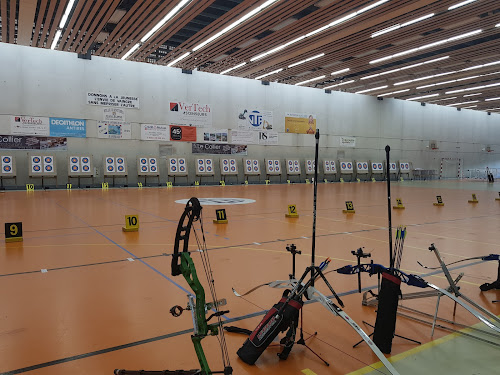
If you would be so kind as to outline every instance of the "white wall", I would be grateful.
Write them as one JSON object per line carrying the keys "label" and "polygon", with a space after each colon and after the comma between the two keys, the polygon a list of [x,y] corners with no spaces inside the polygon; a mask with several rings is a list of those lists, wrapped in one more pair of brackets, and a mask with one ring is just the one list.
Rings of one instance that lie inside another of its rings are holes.
{"label": "white wall", "polygon": [[[160,142],[140,141],[140,123],[168,124],[168,102],[179,100],[212,104],[215,128],[237,128],[237,112],[244,107],[255,107],[274,111],[274,127],[280,134],[280,146],[264,146],[250,145],[248,155],[263,160],[265,156],[278,157],[283,160],[288,157],[313,158],[314,136],[284,133],[284,112],[316,113],[320,134],[320,158],[342,158],[358,160],[383,160],[385,156],[384,148],[387,143],[392,149],[391,160],[410,160],[415,168],[438,169],[442,157],[455,157],[464,159],[464,168],[500,168],[500,115],[470,110],[461,110],[429,104],[424,107],[417,103],[391,99],[379,101],[375,97],[337,92],[325,94],[323,90],[272,83],[266,87],[258,81],[193,71],[192,75],[182,74],[180,69],[141,63],[94,57],[91,61],[78,59],[76,54],[0,43],[0,135],[10,134],[10,115],[19,115],[78,118],[87,119],[87,138],[68,138],[68,152],[57,152],[59,184],[66,183],[67,166],[66,159],[70,153],[91,153],[102,177],[102,157],[106,154],[123,154],[128,158],[130,183],[136,184],[136,155],[159,155]],[[132,123],[132,140],[97,139],[97,121],[102,119],[103,107],[86,105],[86,95],[89,91],[139,96],[141,109],[126,109],[126,120]],[[27,181],[27,151],[8,152],[16,156],[20,186]],[[191,172],[194,172],[194,158],[191,154],[191,143],[172,143],[173,154],[187,156]],[[356,149],[339,148],[339,136],[356,136]],[[438,140],[439,151],[428,150],[429,140]],[[162,161],[160,170],[163,184],[166,180],[166,163]],[[489,144],[495,152],[487,153],[481,150]]]}

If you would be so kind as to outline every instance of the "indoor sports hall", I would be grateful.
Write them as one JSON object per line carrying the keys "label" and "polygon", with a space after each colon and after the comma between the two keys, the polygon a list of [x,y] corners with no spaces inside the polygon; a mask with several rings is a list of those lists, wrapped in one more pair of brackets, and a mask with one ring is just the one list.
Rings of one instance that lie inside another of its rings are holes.
{"label": "indoor sports hall", "polygon": [[400,375],[426,374],[500,375],[500,177],[499,4],[492,0],[358,0],[354,1],[216,0],[0,0],[0,237],[0,375],[23,374],[207,375],[211,374]]}

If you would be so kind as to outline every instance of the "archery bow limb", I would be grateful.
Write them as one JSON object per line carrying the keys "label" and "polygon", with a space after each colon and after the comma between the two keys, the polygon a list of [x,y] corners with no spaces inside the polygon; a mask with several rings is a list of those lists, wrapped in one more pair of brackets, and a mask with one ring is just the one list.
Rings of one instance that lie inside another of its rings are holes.
{"label": "archery bow limb", "polygon": [[[445,264],[447,266],[453,265],[459,263],[467,261],[476,260],[490,261],[494,261],[495,260],[500,261],[500,255],[498,254],[489,254],[489,255],[473,257],[468,258],[460,260]],[[442,266],[434,267],[429,267],[422,264],[421,262],[417,261],[418,264],[425,269],[434,270],[442,268]]]}
{"label": "archery bow limb", "polygon": [[[200,366],[203,374],[206,375],[212,374],[201,343],[201,340],[208,335],[219,336],[219,340],[223,354],[224,374],[232,374],[232,369],[230,365],[229,358],[224,336],[224,331],[221,329],[222,323],[220,316],[225,313],[218,309],[219,304],[216,297],[214,283],[206,246],[203,229],[201,212],[202,208],[198,199],[193,197],[188,201],[178,224],[172,258],[172,275],[175,276],[182,274],[194,293],[194,297],[191,295],[188,296],[189,301],[188,303],[193,317],[194,333],[191,337]],[[198,278],[195,266],[188,249],[191,229],[193,229],[202,256],[203,264],[210,288],[211,294],[214,299],[213,307],[217,311],[212,315],[217,318],[218,322],[213,324],[207,324],[206,314],[207,308],[205,297],[205,291]],[[200,223],[203,242],[201,243],[199,238],[194,229],[192,224],[198,220]],[[183,250],[179,253],[180,243],[183,240]]]}

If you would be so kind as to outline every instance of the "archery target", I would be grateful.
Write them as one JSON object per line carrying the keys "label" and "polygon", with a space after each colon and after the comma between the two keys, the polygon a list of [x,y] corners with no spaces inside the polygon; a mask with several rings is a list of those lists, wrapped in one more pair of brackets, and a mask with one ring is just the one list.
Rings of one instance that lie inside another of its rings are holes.
{"label": "archery target", "polygon": [[346,169],[346,163],[341,163],[341,169],[344,170]]}
{"label": "archery target", "polygon": [[31,157],[32,163],[32,172],[37,173],[41,173],[42,171],[42,158],[39,156],[33,156]]}
{"label": "archery target", "polygon": [[80,172],[80,158],[76,156],[72,156],[69,158],[70,162],[70,169],[71,173],[76,174]]}
{"label": "archery target", "polygon": [[397,168],[396,163],[392,162],[390,164],[390,171],[397,171]]}
{"label": "archery target", "polygon": [[233,172],[237,172],[237,169],[235,165],[231,165],[230,167],[230,171]]}
{"label": "archery target", "polygon": [[145,173],[149,172],[148,171],[148,169],[147,165],[141,165],[141,171]]}
{"label": "archery target", "polygon": [[3,156],[2,159],[2,173],[6,173],[8,174],[12,173],[13,169],[12,158],[11,156]]}
{"label": "archery target", "polygon": [[44,171],[47,173],[53,173],[54,171],[54,160],[52,156],[45,156],[44,159]]}
{"label": "archery target", "polygon": [[235,159],[231,159],[230,162],[230,164],[236,166],[236,160]]}
{"label": "archery target", "polygon": [[363,163],[357,163],[357,168],[358,170],[363,169],[362,164]]}
{"label": "archery target", "polygon": [[170,165],[176,165],[177,163],[177,159],[173,158],[171,158],[169,159]]}
{"label": "archery target", "polygon": [[248,172],[252,172],[252,166],[247,164],[246,167],[246,171]]}
{"label": "archery target", "polygon": [[367,162],[357,162],[357,165],[356,163],[358,173],[361,173],[368,172],[368,166]]}
{"label": "archery target", "polygon": [[149,171],[152,172],[157,172],[157,166],[153,164],[152,166],[150,163]]}
{"label": "archery target", "polygon": [[140,164],[141,166],[146,165],[147,165],[147,159],[145,158],[140,158]]}
{"label": "archery target", "polygon": [[368,165],[365,161],[363,164],[363,169],[367,170],[368,169]]}
{"label": "archery target", "polygon": [[225,165],[223,167],[223,171],[225,172],[229,172],[229,167]]}
{"label": "archery target", "polygon": [[90,173],[91,172],[90,167],[90,158],[85,156],[81,157],[81,168],[82,172],[86,173]]}
{"label": "archery target", "polygon": [[401,163],[400,161],[400,169],[401,171],[405,171],[406,172],[410,170],[409,163],[405,162]]}
{"label": "archery target", "polygon": [[223,161],[222,161],[224,165],[228,165],[229,163],[227,159],[223,159]]}
{"label": "archery target", "polygon": [[106,157],[106,171],[109,173],[114,173],[115,171],[115,159],[112,157]]}
{"label": "archery target", "polygon": [[378,163],[378,165],[377,163],[378,169],[382,170],[383,168],[382,163]]}
{"label": "archery target", "polygon": [[118,172],[124,172],[125,168],[123,165],[119,165],[117,168]]}
{"label": "archery target", "polygon": [[347,169],[350,169],[348,170],[352,169],[352,164],[351,163],[347,163]]}

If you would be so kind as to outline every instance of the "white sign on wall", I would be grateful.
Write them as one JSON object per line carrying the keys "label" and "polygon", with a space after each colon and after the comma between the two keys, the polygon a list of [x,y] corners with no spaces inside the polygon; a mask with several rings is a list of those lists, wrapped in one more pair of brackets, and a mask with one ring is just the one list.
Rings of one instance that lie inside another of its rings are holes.
{"label": "white sign on wall", "polygon": [[11,133],[14,135],[29,135],[50,136],[50,119],[46,117],[19,116],[18,116],[11,116]]}
{"label": "white sign on wall", "polygon": [[131,124],[126,122],[110,121],[97,121],[98,133],[98,138],[119,139],[131,139]]}
{"label": "white sign on wall", "polygon": [[204,131],[203,132],[203,142],[229,143],[228,142],[228,129],[212,129]]}
{"label": "white sign on wall", "polygon": [[160,141],[169,141],[170,139],[169,126],[167,125],[143,124],[141,124],[141,140]]}
{"label": "white sign on wall", "polygon": [[264,131],[260,131],[259,134],[259,144],[262,145],[277,145],[278,143],[278,133],[276,132]]}
{"label": "white sign on wall", "polygon": [[176,102],[170,102],[168,123],[175,125],[203,127],[212,127],[212,109],[209,104],[189,103],[187,102],[180,101]]}
{"label": "white sign on wall", "polygon": [[356,138],[354,137],[347,137],[341,136],[340,139],[340,147],[347,147],[354,148],[356,143]]}
{"label": "white sign on wall", "polygon": [[241,109],[238,113],[238,128],[242,130],[273,130],[273,111],[264,110],[256,109]]}
{"label": "white sign on wall", "polygon": [[103,120],[106,121],[124,121],[126,120],[125,116],[125,112],[123,109],[117,108],[104,108],[103,111]]}
{"label": "white sign on wall", "polygon": [[135,96],[123,95],[117,95],[105,93],[87,92],[87,96],[86,100],[88,105],[92,105],[112,107],[128,108],[139,109],[140,107],[139,98]]}
{"label": "white sign on wall", "polygon": [[258,137],[259,133],[253,131],[245,130],[231,130],[231,143],[234,144],[239,144],[243,145],[252,144],[258,144]]}

